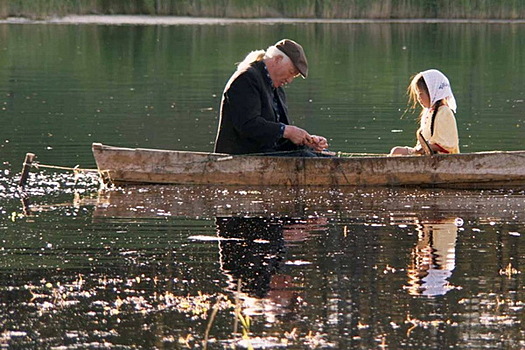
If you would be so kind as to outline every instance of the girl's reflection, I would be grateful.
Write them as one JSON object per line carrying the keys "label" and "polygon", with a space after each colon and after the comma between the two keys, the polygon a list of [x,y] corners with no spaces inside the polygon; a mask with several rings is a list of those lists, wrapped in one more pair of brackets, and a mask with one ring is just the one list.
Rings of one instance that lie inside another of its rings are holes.
{"label": "girl's reflection", "polygon": [[455,249],[458,227],[458,219],[442,219],[423,222],[417,225],[418,237],[418,242],[412,252],[412,259],[411,264],[408,270],[409,282],[409,293],[413,295],[421,295],[432,296],[443,295],[453,288],[448,281],[455,267]]}

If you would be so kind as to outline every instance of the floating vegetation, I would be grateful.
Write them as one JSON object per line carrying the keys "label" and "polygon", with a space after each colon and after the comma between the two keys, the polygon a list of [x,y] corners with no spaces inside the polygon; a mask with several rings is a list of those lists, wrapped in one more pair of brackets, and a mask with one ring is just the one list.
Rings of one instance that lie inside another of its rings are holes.
{"label": "floating vegetation", "polygon": [[263,337],[259,336],[253,337],[246,337],[238,339],[223,341],[224,344],[231,348],[239,347],[245,349],[255,349],[284,348],[298,346],[311,349],[322,348],[337,348],[337,344],[328,340],[326,335],[319,332],[314,332],[310,331],[305,334],[301,334],[295,328],[289,332],[284,331],[284,336],[269,336]]}
{"label": "floating vegetation", "polygon": [[231,309],[232,305],[225,296],[219,294],[215,295],[199,293],[193,296],[179,296],[170,291],[154,292],[148,295],[142,295],[140,290],[127,289],[126,295],[116,295],[113,301],[100,300],[96,297],[103,290],[112,290],[115,285],[133,285],[141,282],[141,277],[136,277],[126,281],[115,279],[99,279],[99,284],[86,283],[86,277],[80,275],[78,279],[69,283],[51,282],[42,281],[43,285],[25,285],[16,289],[20,291],[29,291],[31,296],[28,302],[34,306],[41,314],[53,309],[66,308],[77,304],[84,300],[90,300],[95,309],[102,307],[104,312],[111,315],[115,315],[123,313],[138,313],[145,314],[169,309],[184,314],[193,319],[205,319],[215,300],[222,300],[218,305],[219,310]]}
{"label": "floating vegetation", "polygon": [[412,326],[407,330],[407,336],[409,337],[412,332],[417,328],[420,327],[425,329],[430,328],[439,329],[443,325],[447,325],[456,327],[458,324],[450,320],[437,319],[431,320],[421,320],[417,318],[407,315],[407,319],[406,319],[405,323]]}
{"label": "floating vegetation", "polygon": [[499,272],[500,275],[505,276],[509,278],[513,277],[512,276],[522,273],[515,268],[514,268],[510,262],[504,269],[500,269]]}
{"label": "floating vegetation", "polygon": [[[60,319],[62,314],[86,314],[87,319],[95,319],[99,318],[121,320],[131,317],[147,318],[162,314],[178,314],[186,318],[188,324],[192,323],[199,328],[189,332],[181,331],[178,336],[169,335],[163,336],[163,342],[176,343],[185,348],[206,347],[217,342],[229,347],[238,347],[248,349],[256,349],[272,347],[305,346],[309,348],[335,348],[336,344],[329,341],[326,334],[317,331],[305,329],[300,330],[296,328],[266,335],[254,335],[252,327],[256,319],[243,311],[247,307],[242,298],[238,298],[236,292],[232,295],[221,293],[208,293],[198,292],[194,294],[178,295],[173,291],[160,288],[154,291],[147,291],[141,283],[148,281],[160,286],[162,281],[157,278],[149,278],[142,276],[124,279],[91,276],[80,274],[76,279],[68,282],[50,281],[42,279],[39,284],[27,284],[9,288],[9,292],[26,296],[25,306],[34,309],[34,322],[39,319],[43,322],[49,317]],[[228,338],[212,336],[216,331],[214,322],[220,314],[222,323],[229,318],[233,331]],[[10,342],[15,338],[28,337],[28,332],[20,330],[7,330],[0,334],[0,344]],[[114,329],[99,329],[96,335],[102,339],[119,336]],[[68,339],[82,339],[86,336],[71,328],[67,333]],[[198,327],[204,323],[207,328]]]}

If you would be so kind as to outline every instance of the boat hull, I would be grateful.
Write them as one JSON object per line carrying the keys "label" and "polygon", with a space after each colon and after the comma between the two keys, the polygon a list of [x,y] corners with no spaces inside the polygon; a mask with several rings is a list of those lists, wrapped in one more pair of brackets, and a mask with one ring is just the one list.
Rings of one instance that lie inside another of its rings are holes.
{"label": "boat hull", "polygon": [[501,152],[484,152],[447,155],[390,157],[386,156],[374,156],[315,158],[233,155],[210,153],[115,147],[94,143],[92,147],[97,166],[104,182],[118,185],[137,183],[162,184],[198,184],[288,186],[414,186],[433,187],[480,188],[525,187],[525,151]]}

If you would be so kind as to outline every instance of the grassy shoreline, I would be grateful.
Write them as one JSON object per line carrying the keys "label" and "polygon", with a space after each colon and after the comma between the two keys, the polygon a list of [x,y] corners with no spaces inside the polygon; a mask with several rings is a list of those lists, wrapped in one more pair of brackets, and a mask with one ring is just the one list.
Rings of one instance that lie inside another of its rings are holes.
{"label": "grassy shoreline", "polygon": [[72,15],[130,15],[175,16],[226,18],[287,18],[322,19],[412,19],[515,20],[525,19],[525,0],[473,0],[469,1],[457,0],[289,0],[285,1],[277,0],[135,0],[127,1],[105,0],[0,0],[0,19],[18,17],[41,20]]}
{"label": "grassy shoreline", "polygon": [[107,25],[160,25],[164,26],[187,25],[221,25],[254,23],[261,24],[305,23],[332,24],[355,24],[378,23],[399,24],[422,23],[445,23],[478,24],[525,24],[525,19],[513,19],[509,20],[505,19],[439,19],[425,18],[403,19],[339,19],[285,18],[228,18],[206,17],[170,16],[134,15],[67,15],[63,17],[59,17],[42,19],[31,19],[20,17],[10,17],[6,19],[0,19],[0,23],[15,24],[32,23],[41,24],[45,23],[60,24],[84,24]]}

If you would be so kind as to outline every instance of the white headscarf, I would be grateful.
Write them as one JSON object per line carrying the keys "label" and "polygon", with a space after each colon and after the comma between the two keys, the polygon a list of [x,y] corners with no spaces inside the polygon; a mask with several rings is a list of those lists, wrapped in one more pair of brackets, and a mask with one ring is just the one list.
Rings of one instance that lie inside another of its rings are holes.
{"label": "white headscarf", "polygon": [[435,69],[431,69],[425,71],[421,73],[424,79],[426,84],[429,91],[430,99],[431,106],[433,106],[437,100],[446,99],[448,107],[455,113],[457,108],[456,101],[453,94],[448,78],[444,74],[439,71]]}

